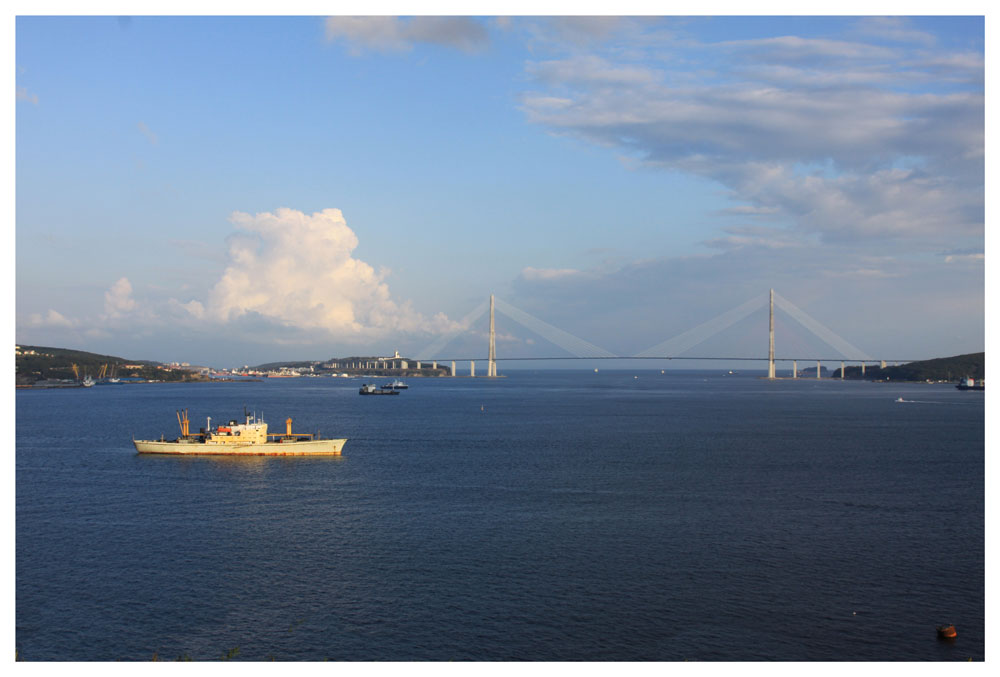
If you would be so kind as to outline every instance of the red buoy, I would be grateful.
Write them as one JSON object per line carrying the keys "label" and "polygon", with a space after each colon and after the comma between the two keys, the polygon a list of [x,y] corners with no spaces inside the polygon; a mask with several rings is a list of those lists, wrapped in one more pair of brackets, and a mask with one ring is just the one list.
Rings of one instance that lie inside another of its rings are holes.
{"label": "red buoy", "polygon": [[958,635],[954,626],[950,624],[948,625],[937,626],[937,630],[938,636],[945,639],[953,639]]}

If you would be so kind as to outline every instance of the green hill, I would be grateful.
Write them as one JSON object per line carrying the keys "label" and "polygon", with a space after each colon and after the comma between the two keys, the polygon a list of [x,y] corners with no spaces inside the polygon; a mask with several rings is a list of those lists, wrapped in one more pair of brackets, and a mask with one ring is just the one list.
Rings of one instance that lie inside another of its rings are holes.
{"label": "green hill", "polygon": [[[878,366],[866,365],[863,377],[860,366],[847,366],[844,371],[844,379],[855,379],[901,381],[942,381],[953,382],[965,377],[985,379],[985,352],[919,361],[896,366],[888,366],[883,369]],[[839,379],[841,370],[837,369],[833,376]]]}
{"label": "green hill", "polygon": [[201,375],[180,369],[172,369],[158,362],[147,360],[136,360],[63,348],[39,346],[19,345],[15,360],[17,385],[29,385],[46,379],[73,379],[88,376],[97,378],[104,369],[106,377],[112,374],[119,377],[164,381],[199,380]]}

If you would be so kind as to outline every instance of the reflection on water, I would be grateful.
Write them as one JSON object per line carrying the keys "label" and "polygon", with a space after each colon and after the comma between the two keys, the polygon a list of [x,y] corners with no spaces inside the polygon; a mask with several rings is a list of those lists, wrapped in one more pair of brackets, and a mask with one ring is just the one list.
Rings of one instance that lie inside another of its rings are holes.
{"label": "reflection on water", "polygon": [[320,455],[314,457],[249,455],[228,456],[213,454],[176,456],[156,454],[136,455],[142,462],[159,463],[171,463],[195,465],[207,463],[228,476],[237,477],[265,477],[269,475],[283,474],[284,469],[294,464],[338,463],[346,460],[344,456]]}

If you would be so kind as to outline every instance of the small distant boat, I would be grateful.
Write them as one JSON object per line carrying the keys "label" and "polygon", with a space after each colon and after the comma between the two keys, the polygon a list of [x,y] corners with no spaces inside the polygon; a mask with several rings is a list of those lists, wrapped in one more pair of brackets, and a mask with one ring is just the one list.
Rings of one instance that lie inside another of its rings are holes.
{"label": "small distant boat", "polygon": [[95,383],[94,379],[89,376],[87,376],[82,380],[81,385],[84,387],[94,387]]}
{"label": "small distant boat", "polygon": [[939,637],[945,639],[954,639],[957,635],[956,629],[952,624],[937,626],[937,632]]}
{"label": "small distant boat", "polygon": [[907,401],[900,397],[896,399],[895,402],[899,403],[903,403]]}
{"label": "small distant boat", "polygon": [[389,388],[379,388],[372,384],[363,384],[359,390],[359,395],[399,395],[399,391]]}
{"label": "small distant boat", "polygon": [[385,389],[400,390],[408,388],[408,385],[401,381],[397,379],[390,383],[382,385],[382,388]]}

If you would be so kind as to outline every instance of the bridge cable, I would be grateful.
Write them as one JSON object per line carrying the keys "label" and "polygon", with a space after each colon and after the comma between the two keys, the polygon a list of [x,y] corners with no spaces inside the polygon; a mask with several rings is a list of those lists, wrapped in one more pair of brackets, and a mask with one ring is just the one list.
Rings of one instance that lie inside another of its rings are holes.
{"label": "bridge cable", "polygon": [[768,303],[768,294],[765,293],[746,302],[738,307],[723,313],[687,331],[638,353],[636,357],[667,357],[679,355],[702,343],[745,318]]}
{"label": "bridge cable", "polygon": [[430,359],[437,355],[442,349],[456,337],[469,329],[474,322],[484,315],[488,308],[488,301],[484,301],[475,308],[460,321],[457,326],[442,335],[422,350],[418,352],[416,359],[425,360]]}
{"label": "bridge cable", "polygon": [[617,357],[613,353],[557,328],[498,298],[496,298],[496,309],[525,327],[566,351],[577,357]]}
{"label": "bridge cable", "polygon": [[837,351],[844,357],[852,360],[857,359],[875,361],[873,358],[854,346],[831,330],[815,320],[782,296],[775,292],[774,296],[776,305],[790,315],[818,338]]}

